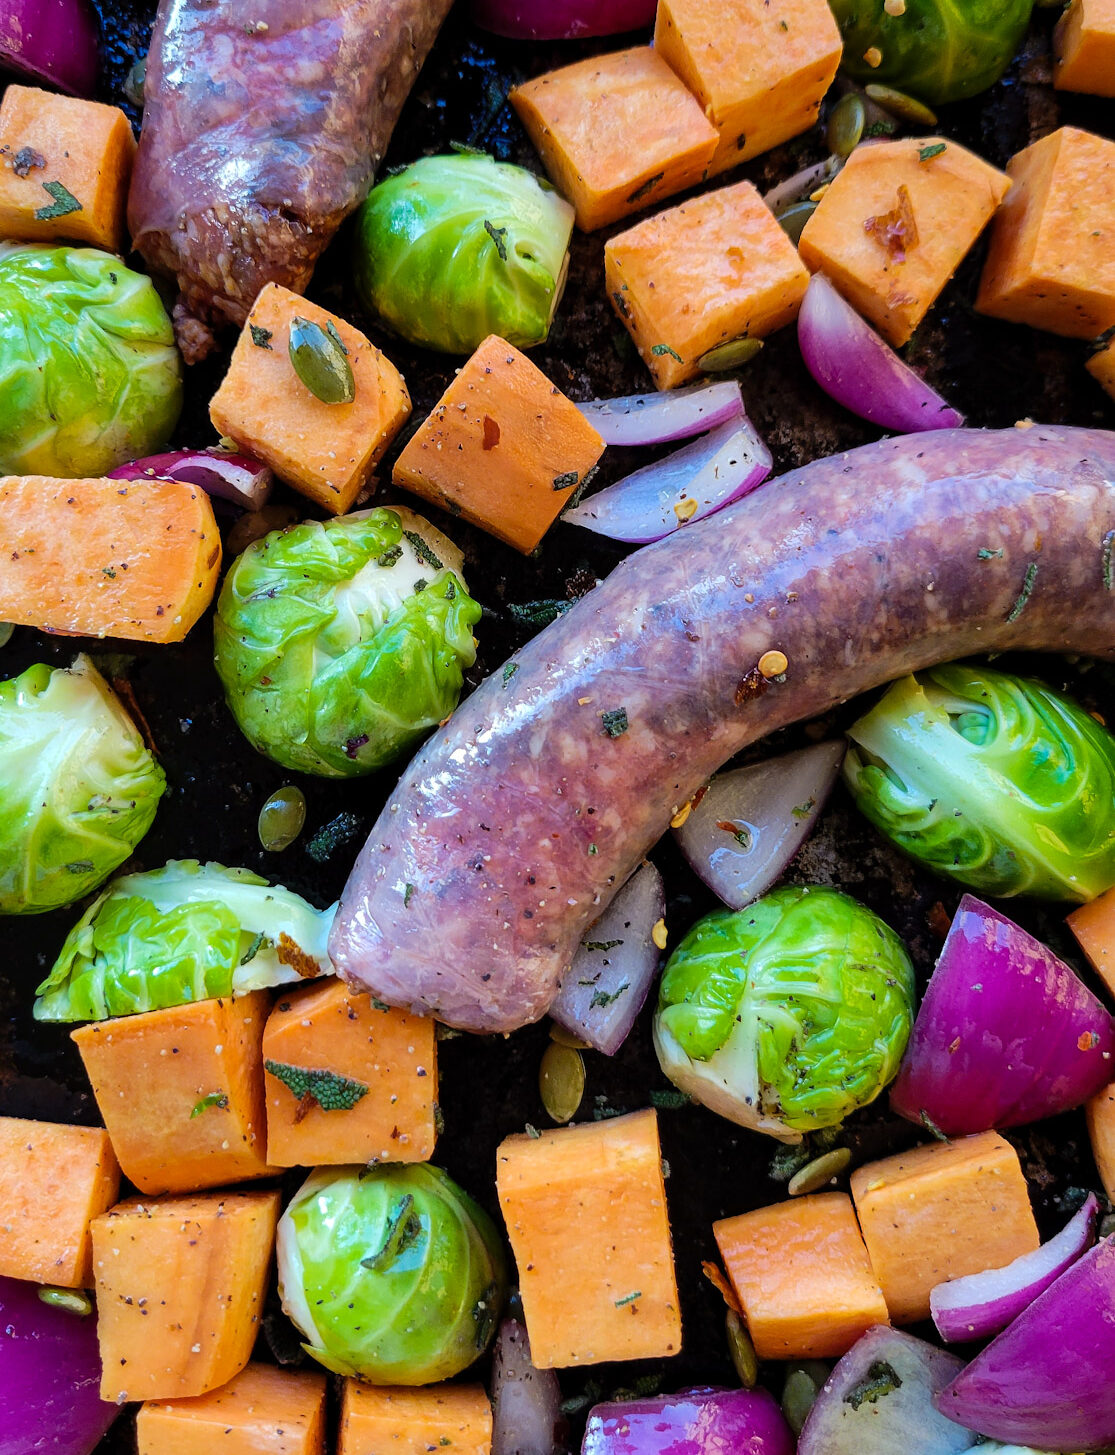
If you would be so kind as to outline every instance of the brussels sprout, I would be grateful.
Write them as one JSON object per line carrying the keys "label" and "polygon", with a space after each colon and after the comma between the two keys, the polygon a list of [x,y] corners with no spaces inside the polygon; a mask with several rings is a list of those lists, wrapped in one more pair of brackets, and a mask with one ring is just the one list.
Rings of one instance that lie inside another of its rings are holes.
{"label": "brussels sprout", "polygon": [[[1018,49],[1029,23],[1034,0],[906,0],[899,14],[880,0],[829,0],[844,41],[843,70],[856,79],[888,85],[935,105],[967,98],[987,89],[1001,76]],[[866,57],[876,59],[876,51],[881,58],[874,67]]]}
{"label": "brussels sprout", "polygon": [[427,1164],[386,1164],[367,1168],[343,1167],[317,1170],[309,1177],[279,1221],[277,1244],[279,1285],[283,1308],[305,1337],[307,1352],[332,1371],[385,1385],[419,1385],[447,1379],[469,1366],[488,1346],[499,1320],[506,1290],[506,1269],[500,1243],[489,1217],[440,1168]]}
{"label": "brussels sprout", "polygon": [[465,670],[475,659],[474,627],[482,610],[464,589],[456,548],[425,521],[405,510],[381,508],[274,532],[249,547],[230,569],[220,596],[214,625],[216,666],[234,717],[254,748],[289,768],[330,777],[350,777],[377,769],[411,747],[425,731],[448,716],[459,700]]}
{"label": "brussels sprout", "polygon": [[893,843],[930,868],[976,891],[1002,897],[1023,893],[1053,899],[1087,901],[1115,883],[1115,739],[1072,700],[1042,684],[972,664],[948,664],[894,682],[876,706],[849,729],[852,740],[843,772],[857,806]]}
{"label": "brussels sprout", "polygon": [[335,907],[319,912],[299,896],[247,870],[174,859],[157,871],[122,876],[94,901],[69,934],[47,979],[38,987],[33,1016],[40,1021],[98,1020],[237,994],[333,972],[325,949]]}
{"label": "brussels sprout", "polygon": [[124,266],[118,257],[92,248],[24,244],[0,247],[0,473],[69,477],[100,476],[125,461],[152,453],[165,444],[178,419],[182,401],[181,365],[170,320],[150,280]]}
{"label": "brussels sprout", "polygon": [[661,984],[653,1035],[661,1067],[678,1088],[730,1120],[790,1141],[811,1130],[838,1125],[851,1111],[872,1101],[896,1073],[912,1025],[914,974],[902,942],[877,916],[848,897],[824,886],[776,889],[740,911],[718,911],[697,922],[670,956]]}
{"label": "brussels sprout", "polygon": [[0,914],[37,913],[69,904],[98,886],[129,856],[151,825],[166,784],[164,773],[111,689],[86,655],[79,655],[69,670],[39,664],[0,684]]}
{"label": "brussels sprout", "polygon": [[364,304],[390,328],[411,343],[451,353],[470,353],[491,333],[523,348],[545,340],[565,283],[574,209],[547,184],[525,170],[478,153],[425,157],[375,186],[357,213],[354,256],[355,284]]}

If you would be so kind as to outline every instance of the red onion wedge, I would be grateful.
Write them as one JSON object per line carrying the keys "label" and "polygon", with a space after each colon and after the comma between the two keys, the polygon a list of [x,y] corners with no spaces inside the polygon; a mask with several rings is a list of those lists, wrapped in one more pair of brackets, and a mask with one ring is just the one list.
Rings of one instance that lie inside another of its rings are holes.
{"label": "red onion wedge", "polygon": [[1115,1022],[1065,962],[1014,923],[973,896],[963,896],[918,1013],[902,1064],[890,1092],[892,1108],[915,1123],[931,1122],[949,1137],[1021,1125],[1079,1106],[1115,1076]]}
{"label": "red onion wedge", "polygon": [[104,1402],[99,1397],[101,1368],[95,1315],[83,1316],[42,1302],[38,1285],[0,1277],[0,1455],[90,1455],[119,1412],[117,1405]]}
{"label": "red onion wedge", "polygon": [[946,1342],[964,1342],[984,1339],[1001,1331],[1092,1246],[1099,1201],[1092,1193],[1063,1230],[1035,1251],[1019,1257],[1005,1267],[965,1276],[936,1286],[930,1294],[933,1323]]}
{"label": "red onion wedge", "polygon": [[561,982],[557,996],[549,1007],[550,1018],[607,1056],[615,1053],[625,1040],[646,999],[657,968],[659,952],[652,939],[655,924],[666,915],[662,877],[648,860],[639,867],[611,902],[604,914],[591,926]]}
{"label": "red onion wedge", "polygon": [[839,774],[845,751],[844,742],[825,742],[715,776],[684,822],[674,830],[680,848],[696,874],[730,907],[738,910],[764,893],[777,881],[813,828]]}
{"label": "red onion wedge", "polygon": [[771,188],[763,196],[764,203],[777,217],[789,207],[810,197],[812,193],[832,180],[844,165],[839,157],[831,156],[821,162],[811,165]]}
{"label": "red onion wedge", "polygon": [[553,1455],[558,1443],[558,1429],[562,1419],[560,1408],[561,1396],[557,1375],[552,1369],[537,1369],[532,1362],[528,1336],[524,1324],[510,1318],[502,1321],[494,1348],[491,1383],[493,1414],[492,1455]]}
{"label": "red onion wedge", "polygon": [[273,482],[271,469],[253,458],[213,448],[200,450],[178,450],[148,457],[124,464],[109,472],[109,477],[130,480],[161,478],[198,485],[212,496],[227,500],[248,510],[257,510],[269,497]]}
{"label": "red onion wedge", "polygon": [[93,12],[86,0],[6,0],[0,11],[0,64],[26,77],[76,96],[91,97],[96,83],[98,67],[98,31]]}
{"label": "red onion wedge", "polygon": [[711,515],[753,490],[769,475],[773,461],[769,451],[745,416],[724,424],[653,464],[644,467],[565,512],[561,519],[617,540],[643,544],[660,539],[684,525]]}
{"label": "red onion wedge", "polygon": [[525,39],[569,39],[612,34],[652,25],[655,18],[656,0],[472,0],[472,18],[478,26],[503,36]]}
{"label": "red onion wedge", "polygon": [[581,1455],[793,1455],[793,1436],[774,1398],[765,1390],[695,1388],[681,1393],[598,1405],[589,1412]]}
{"label": "red onion wedge", "polygon": [[1091,1451],[1115,1441],[1115,1238],[1108,1237],[1083,1255],[974,1358],[934,1400],[940,1412],[997,1440],[1052,1451]]}
{"label": "red onion wedge", "polygon": [[609,445],[636,446],[663,443],[692,437],[743,415],[744,409],[740,386],[735,380],[710,383],[700,383],[675,390],[584,402],[576,406]]}
{"label": "red onion wedge", "polygon": [[934,1407],[934,1398],[964,1366],[959,1358],[909,1335],[881,1325],[868,1330],[838,1363],[818,1395],[802,1429],[797,1448],[798,1455],[958,1455],[974,1444],[974,1432],[940,1414]]}
{"label": "red onion wedge", "polygon": [[964,418],[914,372],[836,290],[820,272],[811,278],[798,318],[798,340],[804,362],[817,383],[837,402],[861,417],[881,427],[907,433],[963,426]]}

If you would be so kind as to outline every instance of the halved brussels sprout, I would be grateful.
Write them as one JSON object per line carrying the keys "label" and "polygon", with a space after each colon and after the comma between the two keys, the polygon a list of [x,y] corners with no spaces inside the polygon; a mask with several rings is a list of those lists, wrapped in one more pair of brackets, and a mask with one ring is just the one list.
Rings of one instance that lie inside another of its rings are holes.
{"label": "halved brussels sprout", "polygon": [[182,402],[181,364],[171,322],[150,280],[126,267],[117,256],[87,247],[20,244],[0,246],[0,473],[73,477],[99,476],[126,461],[152,453],[164,446],[178,419]]}
{"label": "halved brussels sprout", "polygon": [[317,1170],[309,1177],[280,1219],[277,1242],[279,1285],[283,1308],[307,1340],[306,1350],[329,1370],[378,1384],[419,1385],[448,1379],[473,1363],[487,1348],[498,1324],[506,1292],[506,1269],[502,1250],[491,1220],[445,1172],[429,1164],[386,1164],[366,1168],[344,1167]]}
{"label": "halved brussels sprout", "polygon": [[843,774],[858,808],[896,845],[928,867],[976,891],[1002,897],[1023,893],[1052,899],[1088,901],[1115,883],[1115,738],[1071,699],[1043,684],[978,665],[959,663],[936,667],[896,681],[872,710],[853,724]]}
{"label": "halved brussels sprout", "polygon": [[654,1028],[655,1045],[663,1072],[683,1091],[730,1120],[791,1142],[802,1133],[839,1124],[849,1113],[873,1100],[895,1075],[911,1029],[914,1007],[914,972],[902,942],[883,921],[851,898],[825,886],[776,889],[740,911],[718,911],[697,922],[671,955],[662,979]]}
{"label": "halved brussels sprout", "polygon": [[69,904],[95,888],[126,860],[150,827],[166,784],[165,775],[121,704],[88,657],[80,654],[68,670],[39,664],[0,684],[0,914],[38,913]]}
{"label": "halved brussels sprout", "polygon": [[464,588],[457,548],[427,522],[403,508],[380,508],[274,532],[249,547],[234,563],[221,590],[214,626],[216,667],[236,722],[255,748],[288,768],[324,776],[346,777],[367,773],[391,761],[452,712],[460,697],[464,671],[476,658],[472,630],[482,611]]}

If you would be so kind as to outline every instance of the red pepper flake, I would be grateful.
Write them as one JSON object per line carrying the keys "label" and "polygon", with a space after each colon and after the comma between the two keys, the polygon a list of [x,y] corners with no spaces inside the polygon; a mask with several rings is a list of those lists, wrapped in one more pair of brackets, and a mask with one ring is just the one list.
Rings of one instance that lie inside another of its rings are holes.
{"label": "red pepper flake", "polygon": [[500,442],[501,432],[497,421],[489,415],[485,414],[483,420],[482,451],[490,451]]}
{"label": "red pepper flake", "polygon": [[1100,1044],[1100,1038],[1095,1032],[1087,1031],[1082,1033],[1078,1039],[1077,1045],[1079,1050],[1084,1051],[1094,1050]]}
{"label": "red pepper flake", "polygon": [[743,1310],[735,1293],[719,1266],[705,1259],[701,1264],[703,1274],[722,1296],[727,1306],[739,1316],[743,1317]]}
{"label": "red pepper flake", "polygon": [[895,262],[905,262],[907,253],[918,245],[919,237],[908,188],[904,183],[897,188],[897,206],[887,213],[867,218],[864,223],[865,232],[873,236],[888,251]]}

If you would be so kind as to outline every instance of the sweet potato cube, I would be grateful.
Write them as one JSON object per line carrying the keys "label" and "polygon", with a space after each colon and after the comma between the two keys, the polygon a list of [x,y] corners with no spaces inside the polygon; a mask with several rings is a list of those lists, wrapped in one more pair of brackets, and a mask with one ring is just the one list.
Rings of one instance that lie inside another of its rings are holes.
{"label": "sweet potato cube", "polygon": [[[1087,369],[1111,397],[1115,400],[1115,344],[1109,343],[1106,347],[1093,354],[1086,362]],[[1109,985],[1115,994],[1115,962],[1109,968]]]}
{"label": "sweet potato cube", "polygon": [[138,1455],[264,1455],[324,1455],[326,1382],[325,1374],[285,1370],[262,1364],[249,1364],[227,1384],[196,1398],[146,1402],[138,1412],[136,1427]]}
{"label": "sweet potato cube", "polygon": [[590,232],[701,182],[720,138],[690,91],[652,47],[637,47],[612,54],[590,58],[545,74],[513,89],[509,96],[557,189],[573,203],[578,227]]}
{"label": "sweet potato cube", "polygon": [[1093,338],[1115,325],[1115,141],[1065,126],[1014,156],[1006,168],[1013,186],[992,230],[991,243],[975,305],[982,313],[1070,337]]}
{"label": "sweet potato cube", "polygon": [[377,1387],[346,1378],[344,1385],[338,1455],[427,1455],[432,1450],[451,1455],[490,1455],[492,1439],[492,1410],[482,1385],[444,1385],[423,1388]]}
{"label": "sweet potato cube", "polygon": [[1086,1109],[1088,1130],[1096,1166],[1105,1191],[1110,1199],[1115,1200],[1115,1083],[1105,1088],[1089,1100]]}
{"label": "sweet potato cube", "polygon": [[681,1324],[655,1111],[650,1109],[596,1123],[577,1124],[533,1136],[512,1135],[497,1149],[497,1191],[515,1259],[534,1365],[546,1368],[676,1354],[681,1346]]}
{"label": "sweet potato cube", "polygon": [[107,1133],[102,1129],[49,1123],[17,1118],[0,1117],[0,1276],[74,1288],[92,1286],[90,1222],[116,1201],[121,1175]]}
{"label": "sweet potato cube", "polygon": [[1055,58],[1054,85],[1060,89],[1115,97],[1115,0],[1071,0],[1055,28],[1053,40]]}
{"label": "sweet potato cube", "polygon": [[929,1316],[931,1289],[940,1282],[987,1269],[1002,1267],[1039,1246],[1039,1238],[1017,1154],[1011,1145],[993,1131],[921,1147],[861,1167],[852,1175],[851,1190],[867,1249],[893,1322],[906,1324]]}
{"label": "sweet potato cube", "polygon": [[213,999],[85,1025],[72,1032],[123,1172],[142,1193],[191,1192],[272,1173],[265,1159],[265,1122],[261,1044],[271,998],[264,990],[233,1000]]}
{"label": "sweet potato cube", "polygon": [[656,50],[697,97],[721,138],[709,170],[715,174],[765,151],[808,129],[816,119],[822,98],[832,82],[842,55],[841,36],[825,0],[697,0],[659,0],[654,38]]}
{"label": "sweet potato cube", "polygon": [[0,238],[36,241],[74,240],[119,253],[127,252],[125,209],[136,144],[130,122],[120,108],[30,87],[9,84],[0,105]]}
{"label": "sweet potato cube", "polygon": [[990,219],[1010,185],[1007,177],[955,142],[927,136],[858,147],[823,196],[798,241],[801,258],[812,272],[823,271],[841,293],[896,347],[907,341]]}
{"label": "sweet potato cube", "polygon": [[[1088,960],[1111,993],[1115,996],[1115,889],[1111,889],[1074,910],[1067,918],[1066,923],[1075,936]],[[1115,355],[1111,361],[1112,376],[1111,383],[1115,389]],[[1102,358],[1103,354],[1092,357]]]}
{"label": "sweet potato cube", "polygon": [[394,466],[393,482],[468,520],[527,555],[535,549],[561,509],[594,468],[604,449],[603,439],[578,410],[529,359],[497,335],[489,336],[460,370],[428,418],[408,442]]}
{"label": "sweet potato cube", "polygon": [[748,1329],[760,1359],[840,1357],[872,1325],[889,1322],[882,1291],[873,1272],[850,1198],[837,1191],[797,1198],[714,1223],[713,1229],[726,1271],[746,1317]]}
{"label": "sweet potato cube", "polygon": [[247,1365],[259,1326],[279,1209],[278,1191],[198,1195],[122,1202],[92,1223],[93,1265],[98,1307],[98,1334],[102,1363],[101,1398],[111,1402],[200,1396],[227,1383]]}
{"label": "sweet potato cube", "polygon": [[672,388],[698,375],[700,358],[714,346],[744,335],[763,337],[795,319],[809,280],[795,249],[751,182],[744,181],[688,201],[642,222],[609,240],[604,249],[607,293],[660,389]]}
{"label": "sweet potato cube", "polygon": [[353,993],[341,980],[331,978],[281,997],[269,1017],[263,1039],[267,1108],[267,1150],[269,1160],[279,1166],[315,1166],[384,1161],[427,1161],[434,1150],[437,1089],[435,1022],[374,1003],[369,995]]}
{"label": "sweet potato cube", "polygon": [[[268,283],[259,293],[236,345],[225,377],[210,403],[210,417],[217,430],[272,467],[281,478],[329,512],[338,516],[348,511],[412,409],[404,379],[386,357],[352,325],[276,283]],[[295,373],[289,354],[290,327],[296,317],[333,329],[345,347],[355,386],[355,398],[349,403],[325,403],[312,392]]]}

